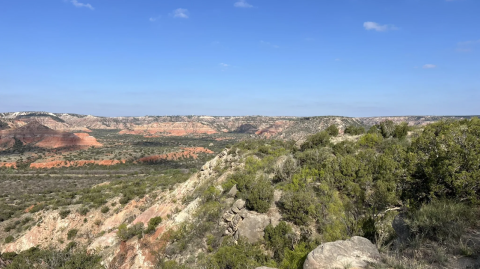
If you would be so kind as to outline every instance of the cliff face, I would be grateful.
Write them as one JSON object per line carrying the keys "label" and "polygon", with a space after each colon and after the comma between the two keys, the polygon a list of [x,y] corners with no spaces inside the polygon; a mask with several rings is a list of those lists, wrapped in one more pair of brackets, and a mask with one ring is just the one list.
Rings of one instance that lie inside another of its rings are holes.
{"label": "cliff face", "polygon": [[0,148],[8,148],[14,146],[16,140],[21,142],[24,145],[34,145],[38,147],[47,148],[74,147],[88,147],[93,146],[98,147],[103,146],[95,138],[86,133],[73,133],[57,131],[43,125],[36,121],[32,121],[18,128],[4,130],[0,131]]}
{"label": "cliff face", "polygon": [[336,124],[341,129],[351,124],[369,126],[373,125],[385,120],[391,120],[397,123],[405,121],[411,125],[423,125],[446,118],[463,118],[458,117],[418,116],[392,117],[377,117],[357,118],[333,116],[321,117],[276,117],[254,116],[223,117],[201,116],[155,116],[133,117],[99,117],[88,115],[66,114],[58,114],[46,112],[16,112],[14,113],[0,113],[0,120],[7,123],[9,127],[17,128],[29,123],[36,122],[53,130],[62,131],[77,131],[88,132],[92,129],[119,130],[120,134],[128,134],[148,136],[175,136],[198,135],[208,135],[224,133],[246,133],[263,137],[289,139],[301,139],[307,135],[324,129],[331,124]]}
{"label": "cliff face", "polygon": [[120,134],[131,134],[149,136],[183,136],[191,134],[214,134],[218,132],[211,127],[201,123],[195,122],[156,122],[158,123],[153,123],[131,127],[131,129],[127,129],[120,131]]}

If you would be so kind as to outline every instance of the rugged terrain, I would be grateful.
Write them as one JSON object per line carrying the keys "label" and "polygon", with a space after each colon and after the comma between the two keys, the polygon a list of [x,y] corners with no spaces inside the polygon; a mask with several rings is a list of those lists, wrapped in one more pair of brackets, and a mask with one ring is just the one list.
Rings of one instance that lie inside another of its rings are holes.
{"label": "rugged terrain", "polygon": [[176,136],[231,133],[248,133],[270,138],[277,138],[298,140],[308,135],[324,129],[333,123],[342,129],[349,125],[359,125],[369,127],[385,120],[391,120],[396,123],[405,122],[412,126],[422,126],[445,118],[470,118],[470,116],[460,117],[420,116],[390,117],[378,117],[356,118],[334,116],[316,117],[276,117],[254,116],[223,117],[203,116],[155,116],[133,117],[100,117],[88,115],[42,112],[15,112],[11,113],[0,113],[0,119],[7,123],[11,127],[17,127],[31,121],[35,121],[53,130],[70,131],[86,131],[95,129],[102,130],[116,130],[121,134],[132,134],[148,136]]}
{"label": "rugged terrain", "polygon": [[[4,114],[2,120],[5,147],[0,153],[0,185],[0,268],[37,268],[38,264],[49,264],[55,261],[37,260],[41,249],[50,257],[69,257],[76,254],[104,268],[247,268],[327,268],[331,266],[363,268],[477,268],[480,248],[478,215],[480,123],[478,119],[447,121],[425,125],[440,118],[426,117],[374,118],[359,119],[336,117],[290,118],[247,117],[156,117],[103,119],[98,117],[34,112]],[[49,136],[67,142],[73,136],[98,143],[84,147],[53,143]],[[355,127],[372,126],[367,134],[355,133]]]}

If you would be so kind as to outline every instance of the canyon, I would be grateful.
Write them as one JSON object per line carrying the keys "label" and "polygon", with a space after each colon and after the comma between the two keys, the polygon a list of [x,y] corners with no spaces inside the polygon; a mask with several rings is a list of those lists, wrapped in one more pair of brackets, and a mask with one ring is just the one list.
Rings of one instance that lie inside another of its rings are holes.
{"label": "canyon", "polygon": [[299,140],[310,134],[326,128],[333,123],[342,130],[349,125],[354,125],[368,127],[389,119],[395,123],[406,122],[411,126],[423,126],[444,119],[451,119],[470,118],[470,116],[459,117],[449,116],[412,116],[390,117],[352,117],[330,116],[317,117],[243,116],[154,116],[132,117],[103,117],[64,113],[36,112],[13,112],[11,113],[0,113],[0,120],[11,129],[19,128],[31,122],[36,122],[53,130],[58,131],[87,133],[93,129],[102,130],[117,130],[119,134],[141,135],[147,137],[199,135],[213,135],[225,133],[246,133],[261,137]]}

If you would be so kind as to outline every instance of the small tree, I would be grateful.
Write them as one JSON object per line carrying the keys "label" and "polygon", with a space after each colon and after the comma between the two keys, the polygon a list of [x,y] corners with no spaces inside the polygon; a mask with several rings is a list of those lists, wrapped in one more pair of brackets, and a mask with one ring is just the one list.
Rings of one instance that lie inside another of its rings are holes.
{"label": "small tree", "polygon": [[327,146],[330,142],[330,135],[325,131],[323,131],[307,137],[306,141],[301,145],[301,150],[304,151],[308,149],[312,149],[314,148]]}
{"label": "small tree", "polygon": [[395,131],[394,129],[393,137],[400,139],[401,139],[405,138],[408,134],[408,132],[409,126],[408,128],[408,123],[404,122],[400,124],[395,126]]}
{"label": "small tree", "polygon": [[337,126],[333,124],[329,126],[326,130],[326,131],[329,135],[334,137],[339,135],[339,130]]}
{"label": "small tree", "polygon": [[255,182],[254,185],[249,186],[249,190],[247,194],[246,201],[246,205],[248,209],[254,210],[260,213],[266,213],[270,207],[271,203],[272,203],[274,194],[274,190],[271,184],[267,179],[262,177]]}

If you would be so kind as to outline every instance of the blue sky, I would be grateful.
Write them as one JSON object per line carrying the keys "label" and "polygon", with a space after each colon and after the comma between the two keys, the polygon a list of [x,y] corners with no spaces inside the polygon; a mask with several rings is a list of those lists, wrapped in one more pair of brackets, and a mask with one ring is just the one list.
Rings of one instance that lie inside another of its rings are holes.
{"label": "blue sky", "polygon": [[360,116],[403,115],[479,115],[480,84],[480,0],[327,0],[306,1],[250,0],[171,1],[137,0],[3,0],[0,6],[0,112],[21,111],[35,111],[66,112],[107,116],[175,115],[280,115],[302,116],[325,115]]}

